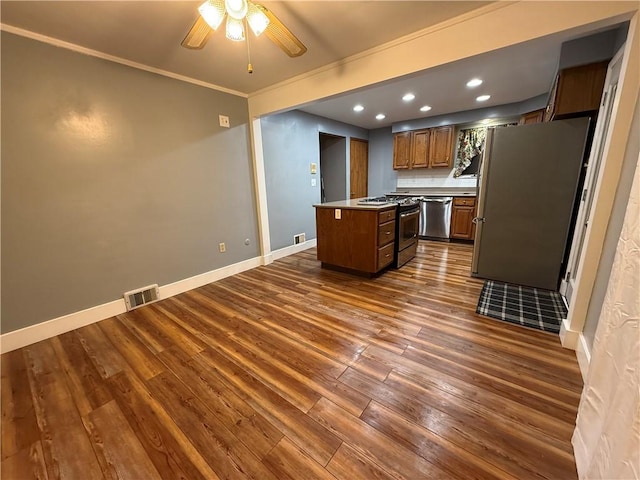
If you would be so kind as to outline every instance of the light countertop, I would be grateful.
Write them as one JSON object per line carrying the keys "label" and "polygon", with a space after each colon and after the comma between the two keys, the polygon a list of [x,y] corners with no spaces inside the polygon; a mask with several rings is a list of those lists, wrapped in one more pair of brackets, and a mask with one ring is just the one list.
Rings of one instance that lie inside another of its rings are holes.
{"label": "light countertop", "polygon": [[359,198],[357,199],[350,199],[338,201],[329,202],[318,204],[312,205],[317,208],[336,208],[351,209],[374,210],[382,210],[394,207],[397,205],[393,202],[389,202],[381,205],[377,204],[359,204],[358,202],[364,198]]}
{"label": "light countertop", "polygon": [[400,196],[404,195],[411,196],[461,196],[476,196],[476,188],[450,189],[444,188],[404,189],[400,188],[390,194]]}

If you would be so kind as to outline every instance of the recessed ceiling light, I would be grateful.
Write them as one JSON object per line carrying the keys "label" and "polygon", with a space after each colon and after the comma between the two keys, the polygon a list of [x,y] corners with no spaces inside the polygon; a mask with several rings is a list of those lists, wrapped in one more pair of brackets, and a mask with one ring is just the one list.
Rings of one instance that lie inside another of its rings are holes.
{"label": "recessed ceiling light", "polygon": [[378,120],[382,120],[386,118],[386,116],[384,114],[380,113],[381,114],[377,114],[375,118]]}
{"label": "recessed ceiling light", "polygon": [[356,112],[360,112],[364,110],[364,107],[361,105],[359,104],[355,106],[354,105],[353,110]]}
{"label": "recessed ceiling light", "polygon": [[482,120],[481,121],[482,124],[486,124],[491,123],[492,119],[486,118]]}
{"label": "recessed ceiling light", "polygon": [[481,79],[475,78],[466,83],[467,87],[473,88],[478,86],[482,84],[483,82]]}
{"label": "recessed ceiling light", "polygon": [[476,98],[477,101],[482,102],[487,101],[491,96],[486,94],[485,95],[481,95]]}
{"label": "recessed ceiling light", "polygon": [[415,99],[415,95],[412,93],[406,93],[402,98],[403,101],[407,102],[411,101]]}
{"label": "recessed ceiling light", "polygon": [[421,112],[426,112],[432,109],[432,107],[428,105],[424,105],[426,106],[422,106],[420,109]]}

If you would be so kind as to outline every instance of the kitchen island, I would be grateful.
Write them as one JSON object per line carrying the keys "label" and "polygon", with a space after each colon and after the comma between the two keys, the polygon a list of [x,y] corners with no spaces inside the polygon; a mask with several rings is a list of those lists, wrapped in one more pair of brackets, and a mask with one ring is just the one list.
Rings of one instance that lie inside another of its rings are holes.
{"label": "kitchen island", "polygon": [[370,203],[364,204],[359,203],[363,199],[352,199],[314,205],[316,212],[317,256],[323,267],[346,270],[372,275],[391,265],[394,259],[394,243],[396,231],[396,216],[397,204],[392,202],[374,204]]}

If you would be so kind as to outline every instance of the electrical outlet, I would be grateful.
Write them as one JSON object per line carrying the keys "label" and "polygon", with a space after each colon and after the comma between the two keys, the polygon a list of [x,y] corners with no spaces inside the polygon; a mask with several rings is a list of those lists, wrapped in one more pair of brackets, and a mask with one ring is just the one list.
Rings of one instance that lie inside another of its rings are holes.
{"label": "electrical outlet", "polygon": [[230,126],[230,121],[228,116],[220,115],[219,116],[219,123],[221,127],[229,128]]}
{"label": "electrical outlet", "polygon": [[311,180],[311,186],[314,187],[317,185],[316,180],[317,179],[313,178]]}
{"label": "electrical outlet", "polygon": [[341,220],[341,209],[335,209],[334,212],[334,218],[339,220],[340,218]]}
{"label": "electrical outlet", "polygon": [[220,242],[222,243],[219,243],[219,252],[223,253],[226,252],[226,247],[224,242]]}

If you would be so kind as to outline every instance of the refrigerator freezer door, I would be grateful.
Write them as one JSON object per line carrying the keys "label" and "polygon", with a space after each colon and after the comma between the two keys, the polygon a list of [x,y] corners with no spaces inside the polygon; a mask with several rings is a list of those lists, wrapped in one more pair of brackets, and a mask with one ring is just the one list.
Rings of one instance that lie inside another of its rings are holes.
{"label": "refrigerator freezer door", "polygon": [[494,129],[491,144],[487,144],[487,155],[482,173],[478,217],[484,218],[476,237],[473,265],[474,276],[551,290],[557,289],[583,160],[589,122],[587,118],[574,119]]}
{"label": "refrigerator freezer door", "polygon": [[475,237],[472,261],[472,275],[477,276],[477,267],[479,255],[480,238],[481,238],[484,221],[484,193],[486,190],[486,184],[488,160],[491,155],[491,148],[493,144],[493,136],[495,129],[488,129],[485,141],[485,146],[478,172],[476,191],[476,199],[477,203],[476,216],[473,221],[476,225]]}

